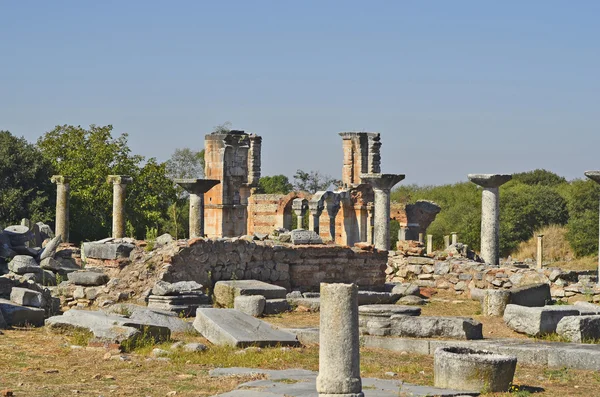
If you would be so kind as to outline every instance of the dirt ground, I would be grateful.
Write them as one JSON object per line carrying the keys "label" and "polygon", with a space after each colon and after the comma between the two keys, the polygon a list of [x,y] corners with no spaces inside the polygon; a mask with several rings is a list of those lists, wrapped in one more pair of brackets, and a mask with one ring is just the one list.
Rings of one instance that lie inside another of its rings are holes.
{"label": "dirt ground", "polygon": [[[17,397],[60,396],[71,395],[96,397],[101,396],[209,396],[234,389],[238,384],[249,381],[250,377],[211,378],[208,373],[212,368],[236,366],[277,369],[291,368],[318,369],[318,347],[249,349],[243,350],[212,346],[203,338],[189,334],[175,334],[171,342],[159,345],[147,346],[129,353],[73,345],[82,342],[78,335],[56,335],[43,328],[4,331],[0,338],[0,391],[9,390]],[[555,369],[518,365],[515,377],[515,389],[512,393],[488,394],[492,396],[558,396],[588,397],[600,395],[600,372],[565,369]],[[433,385],[433,357],[372,349],[361,349],[361,376],[402,380],[406,382],[425,385]],[[500,319],[490,319],[474,314],[479,312],[479,303],[451,296],[438,296],[423,308],[423,315],[438,314],[472,316],[484,323],[485,337],[523,337],[507,329]],[[319,318],[318,313],[295,312],[266,318],[269,322],[283,326],[318,326]],[[201,342],[210,346],[207,351],[196,353],[173,352],[167,360],[154,358],[151,351],[156,347],[169,351],[172,343],[181,340],[187,342]],[[394,378],[385,374],[390,372],[397,374]]]}

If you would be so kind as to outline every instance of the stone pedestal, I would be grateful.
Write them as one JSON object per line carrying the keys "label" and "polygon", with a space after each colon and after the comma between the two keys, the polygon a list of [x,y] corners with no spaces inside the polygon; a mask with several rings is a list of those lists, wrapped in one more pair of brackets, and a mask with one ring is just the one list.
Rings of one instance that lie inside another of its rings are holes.
{"label": "stone pedestal", "polygon": [[407,237],[407,235],[408,227],[404,226],[400,226],[398,234],[398,240],[401,241],[405,241]]}
{"label": "stone pedestal", "polygon": [[57,185],[56,213],[55,224],[55,234],[56,236],[60,235],[63,242],[69,242],[69,199],[70,183],[71,177],[63,175],[53,175],[50,180]]}
{"label": "stone pedestal", "polygon": [[419,233],[418,236],[418,242],[422,244],[424,243],[424,235],[423,233]]}
{"label": "stone pedestal", "polygon": [[112,238],[123,238],[125,235],[125,195],[126,185],[132,183],[133,179],[129,176],[123,175],[109,175],[107,178],[107,183],[113,183],[113,210],[112,233]]}
{"label": "stone pedestal", "polygon": [[189,214],[189,237],[192,238],[203,237],[205,233],[204,232],[204,194],[221,182],[219,180],[205,179],[176,179],[173,181],[190,193]]}
{"label": "stone pedestal", "polygon": [[452,232],[451,235],[451,240],[453,245],[456,245],[458,242],[458,236],[457,232]]}
{"label": "stone pedestal", "polygon": [[358,310],[358,287],[354,284],[331,284],[321,283],[320,290],[320,335],[319,358],[319,374],[317,378],[316,387],[320,397],[364,397],[360,373],[360,352]]}
{"label": "stone pedestal", "polygon": [[511,175],[503,174],[469,174],[468,177],[471,182],[483,187],[482,196],[482,210],[481,233],[481,256],[487,265],[499,265],[499,187],[513,178]]}
{"label": "stone pedestal", "polygon": [[389,250],[390,238],[390,193],[392,188],[406,176],[402,174],[363,174],[361,177],[362,181],[372,186],[375,198],[374,201],[375,211],[374,218],[374,243],[376,249],[383,250]]}
{"label": "stone pedestal", "polygon": [[[600,184],[600,171],[586,171],[584,174],[590,179],[594,181],[599,184]],[[600,257],[599,255],[598,274],[598,284],[600,287]]]}
{"label": "stone pedestal", "polygon": [[446,235],[442,238],[444,238],[444,243],[445,249],[448,249],[450,245],[450,236],[448,235]]}
{"label": "stone pedestal", "polygon": [[335,243],[336,239],[336,217],[339,211],[341,206],[339,201],[333,201],[331,202],[327,202],[327,211],[329,218],[329,231],[331,236],[331,240]]}

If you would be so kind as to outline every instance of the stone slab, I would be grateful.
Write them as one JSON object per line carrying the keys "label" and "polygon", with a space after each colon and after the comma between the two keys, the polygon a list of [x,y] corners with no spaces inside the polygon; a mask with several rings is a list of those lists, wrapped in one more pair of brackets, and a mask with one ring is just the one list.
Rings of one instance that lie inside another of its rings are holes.
{"label": "stone slab", "polygon": [[84,242],[82,253],[85,258],[104,259],[114,260],[121,258],[127,258],[131,252],[136,247],[132,244],[107,242],[105,243],[97,242]]}
{"label": "stone slab", "polygon": [[158,296],[163,296],[184,295],[190,293],[203,293],[203,286],[195,281],[183,281],[174,283],[170,283],[160,280],[162,281],[157,281],[152,290],[152,294]]}
{"label": "stone slab", "polygon": [[129,319],[137,321],[137,322],[146,323],[169,328],[172,333],[190,333],[188,332],[195,333],[195,329],[190,322],[185,321],[171,311],[153,309],[138,305],[122,303],[114,305],[104,310],[104,312],[111,314],[126,314]]}
{"label": "stone slab", "polygon": [[398,301],[402,296],[399,294],[387,292],[363,291],[358,291],[358,303],[361,307],[362,305],[385,304],[392,304]]}
{"label": "stone slab", "polygon": [[568,316],[577,316],[581,313],[576,309],[569,306],[556,306],[534,307],[528,307],[510,304],[505,307],[504,320],[508,327],[517,332],[527,334],[531,336],[538,336],[556,332],[557,325],[562,318]]}
{"label": "stone slab", "polygon": [[193,324],[197,331],[214,344],[219,345],[227,345],[241,347],[254,345],[259,346],[273,346],[277,345],[292,346],[296,346],[299,344],[295,335],[287,332],[275,329],[267,323],[234,309],[199,308],[196,313],[196,318]]}
{"label": "stone slab", "polygon": [[482,328],[482,323],[466,317],[451,317],[429,316],[410,317],[403,315],[395,315],[391,317],[391,329],[390,334],[394,336],[423,338],[440,337],[457,339],[474,340],[483,339]]}
{"label": "stone slab", "polygon": [[242,295],[261,295],[265,297],[265,299],[286,299],[287,291],[285,288],[256,280],[229,280],[227,281],[219,281],[215,284],[213,293],[217,304],[224,307],[232,307],[235,296]]}
{"label": "stone slab", "polygon": [[8,300],[0,299],[0,310],[8,326],[25,326],[29,325],[34,326],[42,326],[44,322],[45,313],[44,309],[22,306]]}
{"label": "stone slab", "polygon": [[109,276],[101,272],[82,270],[77,270],[79,271],[72,272],[67,275],[69,281],[74,284],[84,286],[98,286],[106,284],[109,280]]}
{"label": "stone slab", "polygon": [[315,244],[323,244],[322,238],[315,232],[310,230],[297,229],[290,232],[290,236],[292,244],[296,245]]}
{"label": "stone slab", "polygon": [[17,255],[8,263],[8,269],[14,273],[21,275],[28,273],[41,273],[42,270],[34,258],[30,256],[26,255]]}
{"label": "stone slab", "polygon": [[[252,381],[239,385],[236,390],[218,395],[213,397],[317,397],[316,384],[317,372],[295,369],[290,369],[281,371],[244,368],[233,367],[235,368],[220,368],[210,371],[210,375],[214,377],[239,375],[265,374],[267,379]],[[479,395],[475,393],[408,384],[400,380],[386,380],[371,378],[362,378],[364,397],[392,397],[405,396],[420,397],[431,396],[450,397]]]}
{"label": "stone slab", "polygon": [[550,286],[547,284],[534,284],[510,289],[510,303],[517,305],[531,307],[542,307],[551,302],[552,299],[550,291]]}

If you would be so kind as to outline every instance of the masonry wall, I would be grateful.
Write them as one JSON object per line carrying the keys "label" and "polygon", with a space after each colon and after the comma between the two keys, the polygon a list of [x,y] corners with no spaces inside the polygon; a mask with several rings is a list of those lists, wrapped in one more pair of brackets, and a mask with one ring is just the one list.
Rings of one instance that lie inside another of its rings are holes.
{"label": "masonry wall", "polygon": [[369,251],[337,246],[308,246],[276,245],[271,241],[257,242],[240,239],[206,240],[198,239],[189,241],[189,245],[180,247],[169,259],[171,263],[164,267],[162,277],[165,281],[174,282],[188,280],[193,280],[205,285],[210,285],[220,280],[243,279],[255,279],[283,286],[289,289],[318,290],[320,282],[355,282],[362,288],[381,289],[385,282],[385,272],[387,260],[387,253]]}

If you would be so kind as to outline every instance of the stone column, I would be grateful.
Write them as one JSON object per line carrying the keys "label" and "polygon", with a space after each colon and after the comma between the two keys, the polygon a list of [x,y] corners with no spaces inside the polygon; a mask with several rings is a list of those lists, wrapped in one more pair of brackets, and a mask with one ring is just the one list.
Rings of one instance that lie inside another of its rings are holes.
{"label": "stone column", "polygon": [[418,242],[422,244],[423,242],[424,244],[424,235],[423,233],[419,233],[418,236]]}
{"label": "stone column", "polygon": [[364,183],[371,185],[374,191],[374,204],[375,208],[374,221],[374,243],[376,249],[383,250],[389,250],[390,238],[389,234],[390,218],[390,194],[392,187],[405,178],[405,175],[399,174],[364,174],[360,176]]}
{"label": "stone column", "polygon": [[444,243],[445,249],[449,249],[448,248],[450,245],[450,236],[448,235],[446,235],[442,238],[444,238]]}
{"label": "stone column", "polygon": [[109,175],[107,179],[107,183],[113,183],[113,210],[112,233],[112,238],[123,238],[125,235],[125,195],[126,185],[132,182],[132,178],[130,176],[122,175]]}
{"label": "stone column", "polygon": [[367,206],[367,243],[371,245],[375,244],[374,243],[373,239],[374,235],[374,205],[370,202]]}
{"label": "stone column", "polygon": [[299,229],[303,229],[303,220],[307,210],[308,210],[308,201],[305,199],[299,198],[297,198],[293,200],[292,205],[292,209],[297,217],[297,228]]}
{"label": "stone column", "polygon": [[543,236],[544,235],[540,234],[537,237],[537,267],[538,269],[542,269],[543,263]]}
{"label": "stone column", "polygon": [[404,226],[400,226],[398,234],[398,240],[401,241],[405,241],[407,237],[407,233],[408,227]]}
{"label": "stone column", "polygon": [[360,373],[360,363],[358,315],[358,287],[354,284],[332,284],[320,283],[320,297],[321,301],[320,318],[319,374],[315,385],[320,397],[364,397]]}
{"label": "stone column", "polygon": [[327,203],[327,208],[329,219],[329,229],[332,241],[335,243],[336,237],[336,217],[341,207],[339,201],[335,200]]}
{"label": "stone column", "polygon": [[495,266],[499,264],[499,187],[513,178],[511,175],[501,174],[469,174],[468,177],[471,182],[483,187],[482,196],[482,210],[481,233],[481,256],[486,264]]}
{"label": "stone column", "polygon": [[427,244],[426,249],[427,255],[428,255],[432,254],[433,250],[433,235],[428,234],[427,237]]}
{"label": "stone column", "polygon": [[322,213],[323,209],[323,207],[318,206],[317,203],[310,203],[309,201],[309,207],[310,213],[311,215],[309,219],[310,225],[309,224],[310,229],[314,231],[318,236],[320,232],[320,217]]}
{"label": "stone column", "polygon": [[451,235],[451,240],[453,245],[456,245],[458,242],[458,236],[457,232],[452,232]]}
{"label": "stone column", "polygon": [[[588,178],[594,181],[599,184],[600,184],[600,171],[586,171],[585,174]],[[598,278],[597,282],[600,287],[600,255],[599,253],[598,273]],[[600,239],[599,241],[599,251],[600,249]]]}
{"label": "stone column", "polygon": [[174,182],[183,188],[190,194],[189,199],[189,238],[193,238],[204,237],[204,194],[221,182],[219,180],[205,179],[175,179]]}
{"label": "stone column", "polygon": [[56,236],[60,235],[63,242],[69,242],[69,201],[70,183],[71,177],[64,175],[53,175],[51,178],[51,182],[57,184],[56,214],[55,221],[55,234]]}

